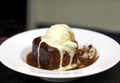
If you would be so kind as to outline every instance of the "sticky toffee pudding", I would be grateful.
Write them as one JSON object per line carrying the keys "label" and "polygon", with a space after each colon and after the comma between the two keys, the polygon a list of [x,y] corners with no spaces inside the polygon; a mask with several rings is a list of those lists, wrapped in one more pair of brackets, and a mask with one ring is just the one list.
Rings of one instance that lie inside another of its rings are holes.
{"label": "sticky toffee pudding", "polygon": [[46,33],[46,35],[44,36],[37,37],[33,40],[32,45],[32,52],[27,55],[27,59],[26,60],[27,64],[28,64],[35,67],[43,69],[52,70],[57,70],[62,71],[74,69],[78,69],[83,68],[92,64],[98,59],[97,51],[96,48],[91,45],[85,46],[81,47],[83,48],[78,48],[78,43],[75,39],[74,34],[70,28],[70,27],[64,24],[57,24],[52,26],[51,26]]}

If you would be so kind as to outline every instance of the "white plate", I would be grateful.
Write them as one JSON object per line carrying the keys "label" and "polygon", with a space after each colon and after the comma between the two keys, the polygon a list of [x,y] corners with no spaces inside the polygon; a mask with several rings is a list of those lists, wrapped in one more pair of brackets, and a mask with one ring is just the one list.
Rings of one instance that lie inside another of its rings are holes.
{"label": "white plate", "polygon": [[30,51],[31,53],[32,40],[36,37],[40,36],[45,35],[45,33],[48,28],[43,28],[45,29],[39,29],[27,31],[16,35],[10,38],[3,43],[2,44],[0,47],[0,60],[3,64],[12,69],[18,72],[25,74],[34,76],[39,77],[46,80],[53,81],[69,81],[74,79],[75,78],[92,75],[95,74],[102,72],[112,67],[118,63],[120,59],[120,46],[116,41],[109,37],[103,34],[88,30],[73,28],[72,28],[74,32],[77,42],[78,40],[79,46],[81,46],[91,44],[96,48],[100,57],[99,58],[95,63],[85,68],[81,69],[66,71],[53,71],[41,69],[36,68],[31,66],[27,64],[26,65],[25,59],[26,61],[26,56]]}

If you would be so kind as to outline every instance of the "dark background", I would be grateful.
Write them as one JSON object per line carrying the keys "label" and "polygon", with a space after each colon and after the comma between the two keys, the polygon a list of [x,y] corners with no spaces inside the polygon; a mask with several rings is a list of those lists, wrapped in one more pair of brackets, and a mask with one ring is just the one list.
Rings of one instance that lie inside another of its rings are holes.
{"label": "dark background", "polygon": [[27,0],[1,0],[0,3],[0,36],[5,36],[9,37],[17,33],[24,31],[26,28],[26,14],[27,4]]}

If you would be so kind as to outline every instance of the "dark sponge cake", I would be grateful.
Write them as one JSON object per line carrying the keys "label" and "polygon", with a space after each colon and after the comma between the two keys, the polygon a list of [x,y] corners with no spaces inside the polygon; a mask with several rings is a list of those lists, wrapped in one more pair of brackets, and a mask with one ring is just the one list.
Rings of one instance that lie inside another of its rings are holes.
{"label": "dark sponge cake", "polygon": [[[38,37],[33,40],[32,49],[32,55],[35,60],[38,64],[38,68],[39,67],[43,69],[53,70],[54,69],[58,69],[60,65],[60,57],[61,57],[59,52],[57,48],[50,46],[44,42],[43,41],[40,45],[40,49],[38,51],[39,44],[41,40],[41,37]],[[70,57],[68,53],[66,51],[63,57],[62,64],[63,68],[64,67],[68,65],[70,61]],[[76,65],[77,61],[77,57],[78,59],[77,55],[78,54],[74,55],[72,62],[73,63],[75,63]],[[39,57],[37,56],[40,55]]]}

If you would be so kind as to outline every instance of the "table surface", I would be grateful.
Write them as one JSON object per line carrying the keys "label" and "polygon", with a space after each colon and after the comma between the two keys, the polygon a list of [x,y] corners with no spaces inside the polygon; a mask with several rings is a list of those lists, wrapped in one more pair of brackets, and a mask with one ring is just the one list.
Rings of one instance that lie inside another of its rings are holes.
{"label": "table surface", "polygon": [[[79,78],[73,81],[68,82],[71,83],[80,83],[78,82],[83,83],[120,83],[120,61],[119,63],[110,69],[101,73],[94,75],[85,77]],[[36,82],[45,83],[51,83],[53,82],[46,81],[39,78],[23,74],[17,72],[10,69],[5,66],[0,62],[0,83],[38,83]],[[106,35],[110,36],[118,42],[120,43],[120,34],[108,34]],[[0,39],[0,43],[1,43],[7,38],[5,37],[1,37]]]}

